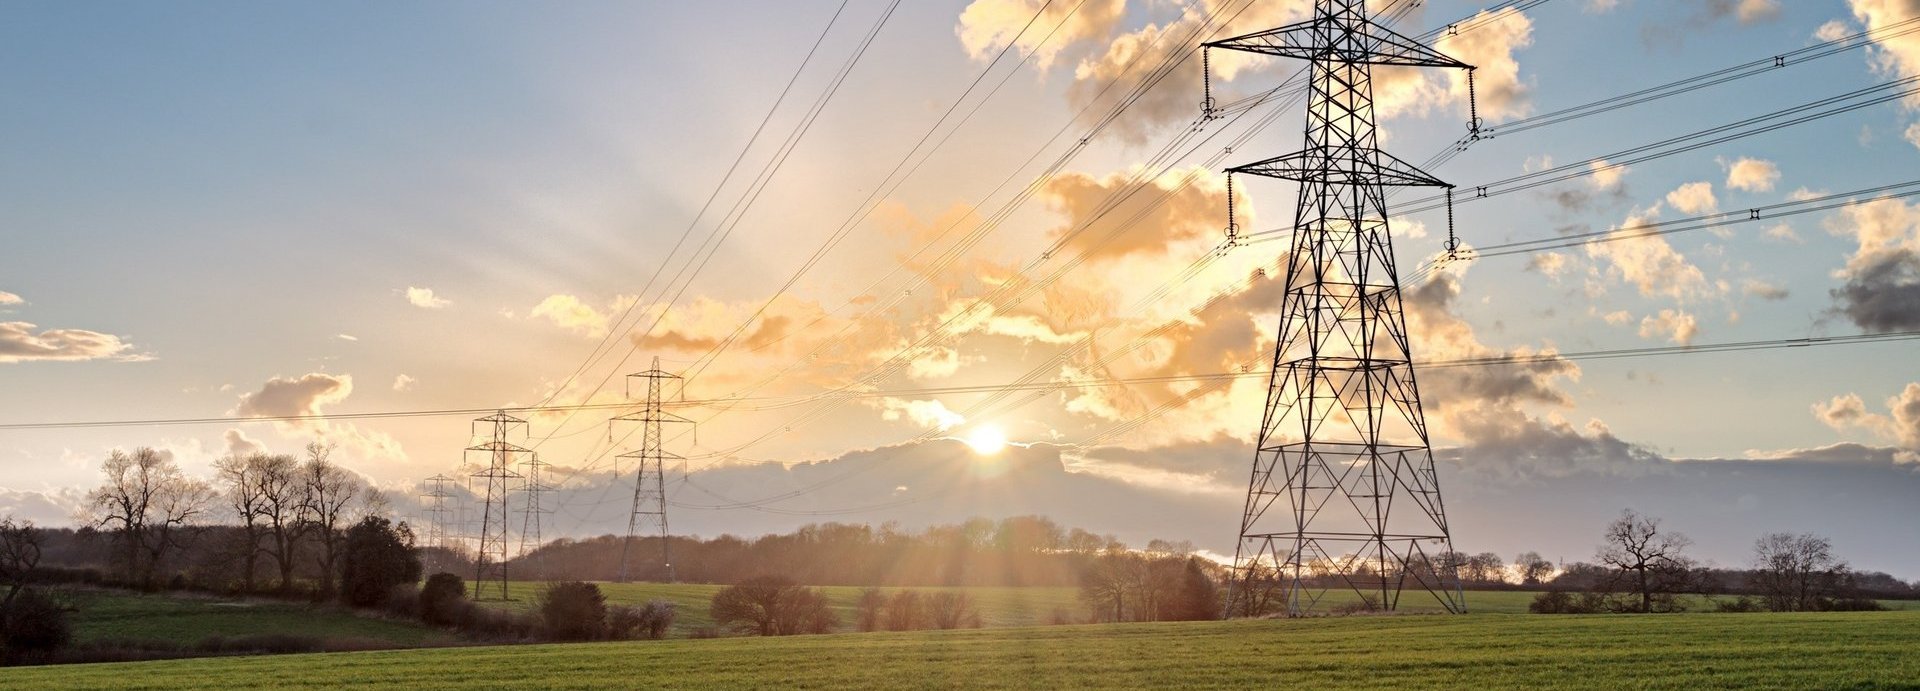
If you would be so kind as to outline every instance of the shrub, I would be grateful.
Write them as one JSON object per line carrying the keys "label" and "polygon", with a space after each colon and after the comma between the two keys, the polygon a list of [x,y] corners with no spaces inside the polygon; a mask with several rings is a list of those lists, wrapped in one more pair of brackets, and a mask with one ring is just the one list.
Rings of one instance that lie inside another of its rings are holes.
{"label": "shrub", "polygon": [[925,615],[920,595],[916,591],[902,590],[895,593],[889,600],[886,606],[884,619],[887,630],[895,631],[908,631],[922,628]]}
{"label": "shrub", "polygon": [[462,577],[451,573],[441,572],[429,577],[419,592],[418,601],[419,616],[425,623],[444,626],[458,623],[466,606],[466,589]]}
{"label": "shrub", "polygon": [[709,627],[698,627],[689,632],[689,637],[693,639],[716,639],[722,636],[717,627],[707,626]]}
{"label": "shrub", "polygon": [[1537,595],[1529,605],[1529,612],[1539,614],[1593,614],[1609,611],[1610,607],[1605,596],[1597,593],[1586,593],[1572,594],[1558,590],[1550,590]]}
{"label": "shrub", "polygon": [[347,530],[342,561],[342,598],[349,606],[372,607],[381,604],[393,586],[419,581],[421,565],[413,550],[411,532],[402,524],[397,526],[380,516],[369,516]]}
{"label": "shrub", "polygon": [[581,641],[599,638],[606,630],[607,608],[602,594],[596,584],[578,581],[552,583],[537,596],[536,605],[549,636],[559,640]]}
{"label": "shrub", "polygon": [[676,608],[673,603],[662,600],[653,600],[643,605],[635,606],[626,605],[609,607],[607,614],[607,636],[614,639],[631,639],[636,638],[657,639],[664,638],[676,616]]}
{"label": "shrub", "polygon": [[1887,609],[1875,599],[1860,597],[1847,597],[1835,599],[1822,603],[1822,610],[1827,611],[1881,611]]}
{"label": "shrub", "polygon": [[762,635],[788,635],[804,633],[827,633],[838,625],[838,618],[827,604],[825,596],[817,590],[799,586],[786,579],[775,576],[763,576],[746,580],[717,592],[712,599],[711,612],[716,623],[747,633]]}
{"label": "shrub", "polygon": [[882,614],[885,608],[887,599],[883,591],[874,587],[869,587],[862,590],[856,604],[856,629],[863,632],[875,631],[880,629]]}
{"label": "shrub", "polygon": [[1731,599],[1714,599],[1714,612],[1729,613],[1751,613],[1765,611],[1766,609],[1761,602],[1753,598],[1745,596],[1741,596]]}
{"label": "shrub", "polygon": [[383,609],[392,616],[411,619],[419,617],[419,589],[411,584],[400,584],[391,588],[382,604]]}
{"label": "shrub", "polygon": [[1075,620],[1071,611],[1064,607],[1055,606],[1053,609],[1049,619],[1049,624],[1054,625],[1067,625],[1074,624]]}
{"label": "shrub", "polygon": [[930,623],[938,629],[975,628],[980,627],[978,614],[974,609],[972,598],[967,593],[952,591],[940,591],[927,596],[927,607]]}
{"label": "shrub", "polygon": [[42,590],[34,588],[20,590],[5,611],[0,613],[0,649],[4,649],[6,660],[10,663],[34,660],[45,656],[67,645],[72,639],[72,630],[64,605]]}

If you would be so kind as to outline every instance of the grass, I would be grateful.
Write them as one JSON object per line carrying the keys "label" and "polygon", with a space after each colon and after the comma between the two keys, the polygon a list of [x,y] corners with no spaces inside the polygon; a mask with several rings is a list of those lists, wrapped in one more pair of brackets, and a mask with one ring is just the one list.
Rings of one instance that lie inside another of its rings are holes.
{"label": "grass", "polygon": [[315,606],[269,600],[227,599],[186,595],[140,594],[112,591],[81,590],[73,593],[75,641],[81,643],[127,640],[190,644],[214,635],[229,637],[266,634],[292,634],[325,639],[379,642],[403,647],[451,640],[450,634],[422,625],[358,614],[332,606]]}
{"label": "grass", "polygon": [[[1051,623],[1054,610],[1061,607],[1077,618],[1086,612],[1078,599],[1078,589],[1071,587],[916,587],[907,589],[923,593],[958,591],[971,595],[986,627],[1038,626]],[[711,597],[726,586],[711,584],[611,583],[598,583],[609,604],[638,604],[657,599],[675,603],[677,610],[673,635],[684,636],[696,629],[713,625],[710,610]],[[851,586],[823,586],[830,605],[839,614],[844,630],[852,630],[859,593],[865,588]],[[482,603],[492,606],[521,609],[530,607],[541,584],[534,582],[516,582],[509,585],[514,601]],[[884,592],[892,593],[903,588],[882,588]]]}
{"label": "grass", "polygon": [[1546,616],[1370,616],[1314,619],[1046,627],[928,632],[473,648],[210,659],[19,669],[0,675],[0,688],[152,688],[339,686],[428,689],[481,686],[492,688],[1007,688],[1242,688],[1273,685],[1390,688],[1646,688],[1753,687],[1852,688],[1909,686],[1920,679],[1920,611],[1863,613]]}

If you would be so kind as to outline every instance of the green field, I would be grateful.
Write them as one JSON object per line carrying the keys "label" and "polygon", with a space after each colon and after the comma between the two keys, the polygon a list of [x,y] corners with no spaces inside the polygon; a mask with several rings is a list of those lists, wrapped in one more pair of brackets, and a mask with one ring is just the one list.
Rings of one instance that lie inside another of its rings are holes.
{"label": "green field", "polygon": [[[1063,609],[1077,623],[1087,616],[1087,607],[1079,600],[1077,587],[957,587],[953,588],[909,588],[925,593],[947,590],[969,593],[981,615],[983,627],[994,628],[1047,625],[1054,623],[1054,611]],[[714,626],[709,611],[712,595],[725,586],[709,584],[598,583],[609,603],[637,604],[656,599],[672,602],[678,607],[672,636],[683,637],[698,628]],[[1466,593],[1469,611],[1476,614],[1525,614],[1536,593],[1520,591],[1470,591]],[[840,616],[843,631],[853,630],[855,604],[862,587],[824,586],[829,602]],[[535,582],[516,582],[511,585],[512,601],[482,603],[492,606],[519,609],[529,608],[542,584]],[[1436,600],[1424,592],[1405,592],[1400,610],[1415,613],[1440,611]],[[1324,603],[1328,606],[1358,601],[1351,592],[1329,592]],[[1883,605],[1895,610],[1920,608],[1920,601],[1882,601]],[[1695,601],[1691,606],[1697,610],[1712,609],[1707,603]],[[884,588],[888,593],[900,589]]]}
{"label": "green field", "polygon": [[289,634],[341,641],[411,646],[452,640],[452,635],[418,624],[363,615],[330,606],[314,606],[268,600],[236,599],[82,590],[71,594],[75,640],[81,643],[112,641],[156,641],[185,645],[213,636],[229,637],[266,634]]}
{"label": "green field", "polygon": [[1244,688],[1269,685],[1395,688],[1688,688],[1715,687],[1887,688],[1920,685],[1920,611],[1870,613],[1565,616],[1368,616],[1287,620],[1071,626],[929,632],[470,648],[209,659],[17,669],[0,675],[0,688],[153,688],[341,686],[412,688],[765,688],[928,688],[1133,687]]}

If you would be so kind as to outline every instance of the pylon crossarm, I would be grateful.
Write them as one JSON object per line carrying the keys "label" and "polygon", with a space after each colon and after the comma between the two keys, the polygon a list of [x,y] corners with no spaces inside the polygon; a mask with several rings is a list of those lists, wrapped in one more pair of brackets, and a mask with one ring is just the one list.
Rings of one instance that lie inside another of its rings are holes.
{"label": "pylon crossarm", "polygon": [[1229,168],[1228,173],[1248,174],[1307,183],[1354,186],[1361,185],[1451,187],[1453,186],[1385,152],[1370,148],[1361,150],[1359,156],[1330,161],[1319,150],[1299,152]]}
{"label": "pylon crossarm", "polygon": [[1368,19],[1349,16],[1339,18],[1322,17],[1272,29],[1205,43],[1202,47],[1227,49],[1281,57],[1363,64],[1468,69],[1472,67]]}

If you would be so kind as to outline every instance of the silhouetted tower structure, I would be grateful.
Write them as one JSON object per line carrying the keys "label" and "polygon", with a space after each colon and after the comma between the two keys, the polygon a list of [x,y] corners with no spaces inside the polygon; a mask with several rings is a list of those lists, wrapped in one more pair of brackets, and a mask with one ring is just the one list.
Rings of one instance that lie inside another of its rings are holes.
{"label": "silhouetted tower structure", "polygon": [[1425,590],[1451,613],[1466,610],[1454,567],[1436,560],[1452,546],[1417,389],[1388,224],[1385,189],[1391,186],[1451,186],[1378,148],[1371,72],[1373,65],[1473,68],[1369,20],[1363,0],[1316,0],[1315,16],[1309,21],[1204,44],[1213,47],[1310,61],[1304,150],[1232,168],[1227,175],[1248,174],[1294,181],[1299,188],[1276,350],[1243,514],[1229,599],[1229,615],[1280,610],[1296,615],[1312,610],[1332,590],[1350,590],[1382,609],[1397,609],[1403,588]]}
{"label": "silhouetted tower structure", "polygon": [[[522,462],[524,481],[523,523],[518,554],[523,559],[536,552],[543,543],[542,530],[542,515],[552,513],[553,509],[547,507],[543,499],[544,494],[554,489],[546,483],[547,469],[551,465],[539,459],[536,452],[529,460]],[[536,579],[544,580],[546,576],[543,565],[537,556],[532,560]]]}
{"label": "silhouetted tower structure", "polygon": [[634,494],[627,533],[623,546],[618,581],[629,581],[635,539],[640,535],[654,533],[656,526],[660,544],[660,562],[666,581],[671,582],[675,579],[670,550],[664,481],[666,460],[679,460],[683,457],[663,451],[662,425],[666,423],[692,423],[687,419],[663,410],[663,382],[681,378],[660,369],[659,358],[655,357],[649,370],[628,375],[628,397],[632,397],[632,381],[637,378],[646,380],[645,406],[641,412],[617,417],[612,420],[642,423],[642,442],[640,450],[618,455],[636,461]]}
{"label": "silhouetted tower structure", "polygon": [[[428,518],[427,534],[425,543],[427,547],[442,551],[448,547],[451,536],[449,526],[455,516],[455,510],[447,504],[448,499],[456,497],[449,487],[456,480],[443,474],[438,474],[425,480],[429,490],[420,496],[425,500]],[[427,565],[430,573],[440,570],[443,566],[437,562],[442,552],[430,551],[430,559],[434,562]]]}
{"label": "silhouetted tower structure", "polygon": [[511,416],[501,410],[494,414],[474,420],[476,437],[482,424],[492,427],[486,441],[466,449],[469,458],[477,452],[484,454],[483,469],[470,474],[470,484],[476,479],[485,485],[485,501],[480,512],[479,538],[475,559],[474,599],[486,599],[490,592],[497,592],[498,599],[508,599],[507,561],[508,557],[509,496],[523,476],[512,469],[515,459],[532,451],[508,441],[516,432],[524,439],[527,422]]}

